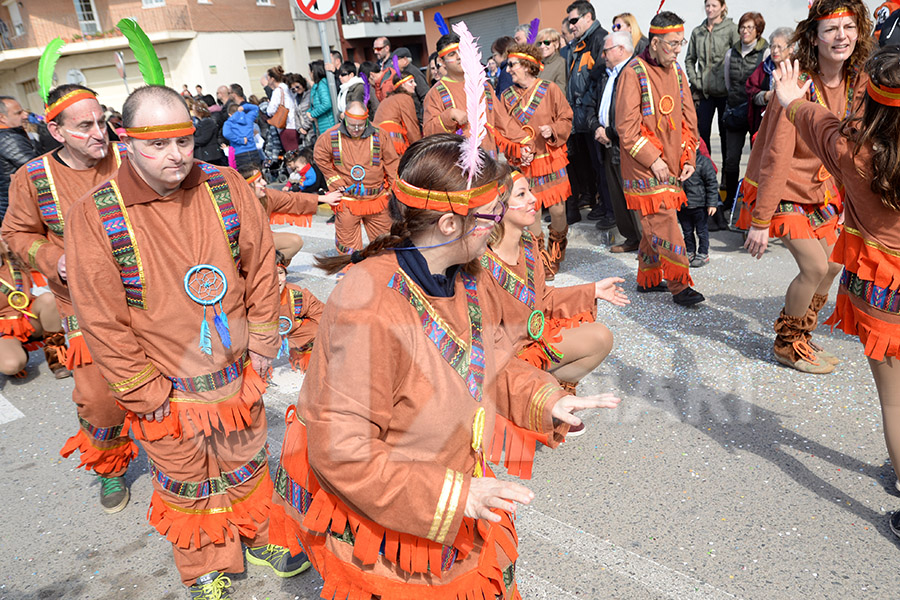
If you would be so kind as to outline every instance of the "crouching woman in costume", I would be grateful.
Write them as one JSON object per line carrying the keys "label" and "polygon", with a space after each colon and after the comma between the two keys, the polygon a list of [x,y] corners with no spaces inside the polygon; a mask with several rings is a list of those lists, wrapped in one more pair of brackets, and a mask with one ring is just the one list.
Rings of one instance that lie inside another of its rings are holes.
{"label": "crouching woman in costume", "polygon": [[[545,283],[545,268],[540,259],[538,244],[529,230],[536,219],[537,200],[529,188],[529,180],[518,171],[514,171],[511,195],[503,221],[492,231],[488,250],[481,258],[482,265],[491,276],[502,310],[502,325],[519,358],[554,375],[562,387],[574,395],[577,382],[597,367],[606,358],[613,346],[613,335],[605,325],[596,322],[596,299],[602,299],[619,306],[630,303],[619,284],[625,280],[617,277],[607,278],[597,282],[562,288],[556,288]],[[583,424],[570,428],[569,435],[577,435],[585,429]]]}
{"label": "crouching woman in costume", "polygon": [[61,320],[52,294],[47,293],[35,298],[31,296],[32,282],[28,269],[9,250],[5,242],[0,238],[0,293],[6,301],[0,300],[0,364],[0,372],[8,376],[23,377],[28,376],[25,370],[28,360],[28,351],[36,348],[42,335],[47,364],[57,379],[71,376],[71,371],[65,368],[64,360],[66,348]]}
{"label": "crouching woman in costume", "polygon": [[[826,322],[860,338],[874,378],[882,407],[885,439],[895,473],[900,477],[900,300],[900,167],[896,161],[900,149],[900,47],[890,46],[881,49],[867,61],[865,71],[869,78],[860,114],[841,120],[827,109],[804,99],[810,83],[801,88],[797,86],[798,70],[786,60],[775,73],[776,95],[798,135],[831,173],[840,180],[845,189],[844,230],[830,258],[843,265],[835,311]],[[900,537],[900,510],[889,519],[892,531]]]}
{"label": "crouching woman in costume", "polygon": [[496,310],[482,286],[490,285],[478,262],[507,195],[505,170],[482,150],[476,150],[484,165],[467,188],[467,177],[459,167],[461,137],[441,133],[412,144],[401,161],[392,206],[397,215],[390,234],[379,238],[360,253],[320,261],[329,272],[341,270],[350,259],[357,262],[330,295],[297,408],[289,408],[281,462],[276,477],[276,504],[271,515],[271,540],[299,550],[298,538],[324,581],[322,598],[369,600],[373,598],[519,598],[514,577],[517,545],[513,519],[515,502],[529,503],[535,495],[520,484],[495,480],[484,459],[499,415],[548,437],[554,447],[578,421],[572,411],[618,405],[612,395],[578,398],[565,394],[551,375],[511,357],[511,349],[497,326]]}
{"label": "crouching woman in costume", "polygon": [[308,290],[287,282],[287,269],[289,262],[282,252],[276,250],[275,255],[280,297],[279,332],[282,342],[276,359],[285,356],[289,356],[291,367],[305,373],[307,369],[322,313],[325,305]]}

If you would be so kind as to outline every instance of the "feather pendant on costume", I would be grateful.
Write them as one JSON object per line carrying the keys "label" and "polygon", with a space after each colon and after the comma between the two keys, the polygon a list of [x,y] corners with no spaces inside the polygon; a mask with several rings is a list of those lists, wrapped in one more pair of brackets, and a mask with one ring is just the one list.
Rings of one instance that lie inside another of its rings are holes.
{"label": "feather pendant on costume", "polygon": [[282,336],[282,342],[277,355],[275,359],[278,359],[289,354],[289,347],[288,340],[287,336]]}
{"label": "feather pendant on costume", "polygon": [[362,72],[360,72],[359,75],[363,82],[364,88],[364,93],[363,102],[366,106],[367,110],[370,97],[370,84],[367,76]]}
{"label": "feather pendant on costume", "polygon": [[480,150],[481,143],[486,134],[487,117],[486,112],[486,74],[481,62],[481,53],[474,38],[463,21],[453,25],[453,30],[460,37],[459,50],[460,62],[464,75],[464,88],[466,95],[466,112],[468,124],[468,135],[462,144],[462,152],[457,164],[467,176],[469,189],[472,182],[481,172],[484,163]]}
{"label": "feather pendant on costume", "polygon": [[392,65],[396,75],[399,79],[401,77],[401,73],[399,63],[399,61],[396,55],[392,55]]}
{"label": "feather pendant on costume", "polygon": [[436,24],[441,35],[442,36],[451,32],[445,20],[440,12],[436,12],[434,18]]}
{"label": "feather pendant on costume", "polygon": [[46,47],[41,56],[38,67],[38,74],[37,78],[41,97],[45,105],[48,103],[49,93],[53,86],[53,77],[56,65],[59,59],[61,51],[65,44],[62,38],[57,37],[49,42]]}
{"label": "feather pendant on costume", "polygon": [[117,23],[117,27],[127,39],[130,47],[134,55],[145,84],[152,85],[165,86],[164,74],[156,52],[147,36],[134,19],[130,18],[124,18]]}
{"label": "feather pendant on costume", "polygon": [[208,355],[212,355],[211,334],[208,324],[206,320],[205,309],[204,310],[204,317],[201,323],[200,338],[199,348],[204,353]]}
{"label": "feather pendant on costume", "polygon": [[540,20],[539,18],[534,18],[530,23],[530,27],[529,32],[527,38],[527,44],[532,44],[536,41],[539,30]]}
{"label": "feather pendant on costume", "polygon": [[214,322],[217,332],[224,347],[230,349],[231,347],[231,342],[229,326],[226,314],[221,310],[215,315]]}
{"label": "feather pendant on costume", "polygon": [[656,12],[656,14],[659,14],[661,11],[666,0],[661,0],[661,1],[658,8]]}

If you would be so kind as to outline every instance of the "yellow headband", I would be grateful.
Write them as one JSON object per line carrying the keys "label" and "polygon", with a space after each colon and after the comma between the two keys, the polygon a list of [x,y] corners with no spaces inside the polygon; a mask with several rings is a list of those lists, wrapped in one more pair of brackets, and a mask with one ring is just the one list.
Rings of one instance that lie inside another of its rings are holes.
{"label": "yellow headband", "polygon": [[404,83],[413,79],[413,75],[408,75],[400,79],[394,86],[395,91],[397,89],[404,84]]}
{"label": "yellow headband", "polygon": [[496,182],[491,182],[482,186],[468,190],[454,191],[434,191],[417,187],[399,178],[395,184],[393,190],[397,200],[409,207],[455,213],[463,216],[467,215],[470,209],[485,205],[495,200],[502,191]]}
{"label": "yellow headband", "polygon": [[246,183],[251,184],[258,180],[262,177],[261,171],[257,171],[245,180],[248,182]]}
{"label": "yellow headband", "polygon": [[532,56],[526,53],[512,52],[514,53],[509,53],[508,57],[513,57],[530,62],[538,66],[541,71],[544,67],[542,62],[536,59]]}
{"label": "yellow headband", "polygon": [[96,99],[96,95],[88,90],[84,89],[77,89],[66,94],[51,104],[45,107],[45,118],[48,122],[52,120],[62,112],[66,108],[82,100],[89,99]]}
{"label": "yellow headband", "polygon": [[448,54],[454,51],[459,51],[459,43],[454,43],[447,46],[438,53],[438,56],[442,58]]}
{"label": "yellow headband", "polygon": [[181,123],[141,127],[127,128],[125,130],[127,136],[135,139],[148,140],[170,138],[176,138],[191,135],[195,132],[195,128],[192,122]]}

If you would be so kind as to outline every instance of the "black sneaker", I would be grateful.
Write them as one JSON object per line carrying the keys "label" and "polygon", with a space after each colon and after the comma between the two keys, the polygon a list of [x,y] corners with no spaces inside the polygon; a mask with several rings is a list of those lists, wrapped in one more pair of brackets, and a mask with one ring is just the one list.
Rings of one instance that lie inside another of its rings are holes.
{"label": "black sneaker", "polygon": [[705,301],[705,297],[703,295],[692,288],[688,287],[672,297],[674,303],[683,306],[691,306]]}
{"label": "black sneaker", "polygon": [[310,563],[305,553],[301,552],[296,555],[291,555],[289,550],[284,547],[271,544],[254,548],[247,548],[245,554],[249,563],[259,566],[270,566],[277,576],[284,578],[292,577],[301,573],[310,567]]}
{"label": "black sneaker", "polygon": [[127,504],[130,498],[130,493],[124,481],[124,477],[106,477],[98,476],[100,484],[100,501],[102,509],[108,514],[112,514],[123,510]]}
{"label": "black sneaker", "polygon": [[640,293],[668,292],[667,283],[662,282],[653,286],[646,287],[638,285],[636,290]]}
{"label": "black sneaker", "polygon": [[198,578],[196,582],[189,587],[190,600],[229,600],[231,597],[228,591],[231,585],[231,579],[218,571],[213,571]]}
{"label": "black sneaker", "polygon": [[598,204],[594,205],[588,213],[586,217],[589,220],[595,221],[603,219],[605,215],[603,207]]}

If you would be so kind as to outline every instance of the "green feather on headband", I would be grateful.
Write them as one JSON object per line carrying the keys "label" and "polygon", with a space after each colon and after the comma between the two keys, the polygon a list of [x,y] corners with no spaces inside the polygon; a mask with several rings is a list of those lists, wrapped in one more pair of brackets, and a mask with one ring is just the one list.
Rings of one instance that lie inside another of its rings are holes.
{"label": "green feather on headband", "polygon": [[134,55],[145,84],[165,86],[165,77],[159,59],[151,42],[146,34],[133,18],[124,18],[117,23],[117,27],[126,38]]}
{"label": "green feather on headband", "polygon": [[50,91],[53,86],[53,78],[56,65],[60,57],[61,51],[65,43],[59,36],[49,42],[45,48],[39,61],[37,79],[41,96],[45,105],[47,104]]}

